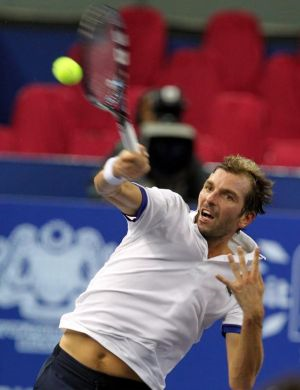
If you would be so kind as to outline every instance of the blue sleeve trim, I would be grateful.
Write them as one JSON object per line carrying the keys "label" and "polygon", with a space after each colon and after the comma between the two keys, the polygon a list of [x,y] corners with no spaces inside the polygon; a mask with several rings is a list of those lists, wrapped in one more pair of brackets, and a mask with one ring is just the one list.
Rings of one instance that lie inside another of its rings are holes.
{"label": "blue sleeve trim", "polygon": [[240,325],[230,324],[223,324],[222,327],[222,333],[223,337],[226,337],[226,334],[229,333],[241,333],[241,327]]}
{"label": "blue sleeve trim", "polygon": [[128,221],[135,222],[138,220],[144,211],[147,205],[148,201],[147,193],[146,193],[145,189],[141,186],[137,185],[141,192],[142,196],[142,200],[141,204],[139,208],[134,216],[129,216],[125,214],[123,214]]}

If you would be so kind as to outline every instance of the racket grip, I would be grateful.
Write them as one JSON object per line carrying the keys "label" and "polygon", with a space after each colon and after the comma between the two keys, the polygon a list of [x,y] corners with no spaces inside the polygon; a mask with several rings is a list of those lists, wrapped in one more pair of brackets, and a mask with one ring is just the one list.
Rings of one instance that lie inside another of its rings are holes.
{"label": "racket grip", "polygon": [[124,124],[119,126],[120,135],[122,143],[125,149],[129,150],[130,151],[138,152],[139,150],[139,145],[135,130],[132,124],[126,121]]}

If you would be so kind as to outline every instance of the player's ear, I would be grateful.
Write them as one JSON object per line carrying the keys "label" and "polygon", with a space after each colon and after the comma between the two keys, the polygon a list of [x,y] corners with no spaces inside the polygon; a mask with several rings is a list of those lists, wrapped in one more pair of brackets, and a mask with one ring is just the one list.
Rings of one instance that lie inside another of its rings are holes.
{"label": "player's ear", "polygon": [[239,224],[239,228],[242,229],[243,229],[249,225],[251,223],[252,223],[256,216],[257,215],[253,212],[245,212],[240,218]]}

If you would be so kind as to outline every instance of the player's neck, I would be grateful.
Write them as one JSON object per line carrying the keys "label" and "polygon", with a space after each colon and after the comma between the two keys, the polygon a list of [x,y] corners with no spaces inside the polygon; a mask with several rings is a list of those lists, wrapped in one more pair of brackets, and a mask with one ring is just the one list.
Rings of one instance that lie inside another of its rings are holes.
{"label": "player's neck", "polygon": [[208,258],[210,258],[222,255],[226,255],[233,252],[229,249],[228,242],[223,240],[221,241],[214,240],[208,240]]}

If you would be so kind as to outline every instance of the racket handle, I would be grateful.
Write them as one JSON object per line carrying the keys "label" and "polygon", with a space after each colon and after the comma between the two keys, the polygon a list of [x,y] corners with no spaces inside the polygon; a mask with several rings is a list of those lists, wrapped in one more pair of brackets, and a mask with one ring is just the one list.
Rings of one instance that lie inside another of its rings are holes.
{"label": "racket handle", "polygon": [[138,152],[139,150],[139,146],[138,141],[135,130],[131,123],[130,123],[126,121],[123,125],[119,125],[119,128],[121,140],[124,147],[126,149],[130,151],[134,151]]}

